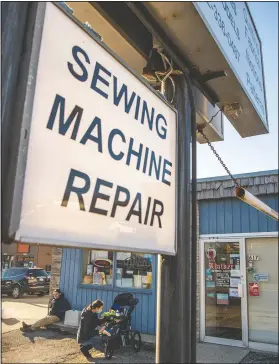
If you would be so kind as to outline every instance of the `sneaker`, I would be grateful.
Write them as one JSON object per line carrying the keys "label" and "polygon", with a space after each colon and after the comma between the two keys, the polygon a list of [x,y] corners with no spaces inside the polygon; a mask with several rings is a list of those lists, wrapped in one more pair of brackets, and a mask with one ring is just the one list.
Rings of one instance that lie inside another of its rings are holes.
{"label": "sneaker", "polygon": [[32,328],[30,327],[22,327],[21,326],[20,331],[25,332],[33,332]]}
{"label": "sneaker", "polygon": [[28,328],[32,326],[30,325],[29,325],[24,322],[22,322],[22,327],[24,328]]}
{"label": "sneaker", "polygon": [[86,347],[81,347],[80,352],[81,350],[81,352],[84,356],[85,357],[88,359],[91,359],[92,357],[90,353],[89,352],[88,348]]}

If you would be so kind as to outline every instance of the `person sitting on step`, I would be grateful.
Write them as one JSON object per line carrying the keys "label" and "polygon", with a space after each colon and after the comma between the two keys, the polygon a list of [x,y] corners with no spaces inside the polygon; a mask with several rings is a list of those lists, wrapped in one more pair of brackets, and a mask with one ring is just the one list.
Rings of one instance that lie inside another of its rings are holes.
{"label": "person sitting on step", "polygon": [[57,322],[62,321],[64,320],[66,311],[70,310],[72,308],[71,307],[68,301],[64,296],[64,294],[59,290],[61,289],[55,289],[53,292],[53,297],[50,308],[49,314],[45,317],[39,320],[32,325],[28,325],[24,322],[22,322],[22,327],[19,329],[23,332],[31,332],[36,330],[42,327],[47,327],[47,326]]}

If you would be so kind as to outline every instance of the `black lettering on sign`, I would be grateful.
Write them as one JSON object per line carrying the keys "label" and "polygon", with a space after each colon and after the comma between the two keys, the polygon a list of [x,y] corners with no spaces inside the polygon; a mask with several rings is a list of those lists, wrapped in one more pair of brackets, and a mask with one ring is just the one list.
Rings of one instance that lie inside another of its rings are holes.
{"label": "black lettering on sign", "polygon": [[[98,150],[101,154],[102,152],[102,137],[101,120],[99,117],[95,117],[94,119],[88,128],[81,140],[80,143],[84,145],[86,144],[88,140],[91,140],[97,143],[98,145]],[[95,136],[91,134],[94,130],[96,128],[97,130],[97,136]]]}
{"label": "black lettering on sign", "polygon": [[[116,192],[112,209],[111,213],[111,217],[115,217],[117,206],[126,207],[128,204],[130,200],[130,193],[128,189],[124,187],[118,186],[117,187]],[[125,194],[125,196],[124,200],[120,200],[120,193]]]}
{"label": "black lettering on sign", "polygon": [[107,216],[108,211],[105,211],[107,210],[97,208],[96,205],[97,199],[101,199],[109,202],[110,196],[99,192],[102,185],[106,187],[111,188],[113,187],[113,184],[104,180],[97,178],[92,200],[91,205],[89,210],[90,212],[102,215]]}
{"label": "black lettering on sign", "polygon": [[[113,193],[113,183],[104,180],[97,177],[89,210],[89,212],[105,216],[109,216],[109,218],[115,218],[117,214],[117,210],[119,207],[124,208],[128,206],[131,199],[130,196],[130,191],[126,188],[122,186],[116,186],[116,189],[113,204],[110,212],[104,209],[98,208],[97,205],[98,200],[109,201]],[[72,193],[77,195],[79,203],[79,208],[81,211],[85,211],[84,195],[89,191],[91,183],[88,175],[75,169],[71,169],[69,175],[61,206],[68,207],[68,202]],[[130,221],[131,217],[136,215],[139,224],[147,225],[151,208],[152,198],[148,197],[144,202],[146,204],[144,222],[143,223],[142,193],[137,192],[126,217],[126,221]],[[162,218],[164,211],[164,206],[162,202],[154,198],[149,226],[154,226],[155,217],[157,217],[159,228],[162,228]],[[101,188],[109,188],[110,193],[106,194],[101,192]]]}
{"label": "black lettering on sign", "polygon": [[[61,206],[66,207],[67,207],[69,198],[71,194],[72,193],[76,193],[78,197],[80,209],[81,211],[85,211],[85,207],[83,197],[82,195],[87,193],[89,191],[90,185],[90,179],[88,175],[77,170],[73,169],[71,169],[69,176],[64,194],[62,201]],[[84,183],[84,187],[75,187],[74,184],[76,178],[78,178],[83,179]]]}
{"label": "black lettering on sign", "polygon": [[[126,218],[127,221],[129,221],[132,215],[138,216],[138,221],[141,225],[142,221],[142,208],[141,193],[137,193],[134,201]],[[138,203],[138,209],[137,211],[136,206]]]}
{"label": "black lettering on sign", "polygon": [[64,135],[65,135],[68,130],[74,121],[74,125],[71,136],[71,139],[76,140],[79,127],[81,119],[83,113],[83,109],[76,105],[69,116],[65,122],[65,98],[57,94],[56,95],[50,115],[48,122],[46,127],[51,130],[53,129],[54,123],[56,119],[59,110],[59,134]]}
{"label": "black lettering on sign", "polygon": [[84,82],[86,81],[88,77],[88,73],[86,68],[79,57],[79,54],[82,54],[86,62],[86,63],[90,64],[90,62],[89,58],[87,54],[83,49],[78,46],[74,46],[72,49],[72,54],[74,59],[79,66],[82,71],[82,74],[79,74],[75,71],[72,63],[68,62],[68,68],[71,74],[78,80],[82,82]]}
{"label": "black lettering on sign", "polygon": [[[157,216],[159,224],[159,227],[162,228],[161,217],[163,215],[164,211],[164,206],[162,202],[156,199],[154,199],[154,201],[152,213],[150,225],[153,226],[154,221],[154,217]],[[156,207],[159,206],[159,211],[156,211]]]}

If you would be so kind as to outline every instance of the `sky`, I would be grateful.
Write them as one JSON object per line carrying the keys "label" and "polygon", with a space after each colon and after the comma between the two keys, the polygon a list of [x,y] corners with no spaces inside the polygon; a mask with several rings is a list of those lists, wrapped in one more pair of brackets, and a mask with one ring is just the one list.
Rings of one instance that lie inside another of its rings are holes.
{"label": "sky", "polygon": [[[278,2],[248,2],[250,10],[260,37],[262,42],[267,104],[269,127],[269,134],[244,138],[239,135],[234,128],[226,118],[224,118],[224,141],[216,142],[213,145],[233,174],[247,173],[267,170],[278,169]],[[201,178],[227,175],[225,171],[207,144],[202,145],[198,143],[197,150],[197,177]]]}

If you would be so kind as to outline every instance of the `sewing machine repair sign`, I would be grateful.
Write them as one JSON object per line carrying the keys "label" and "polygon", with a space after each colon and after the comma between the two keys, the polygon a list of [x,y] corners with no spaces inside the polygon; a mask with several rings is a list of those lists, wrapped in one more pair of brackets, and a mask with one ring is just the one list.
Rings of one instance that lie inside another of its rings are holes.
{"label": "sewing machine repair sign", "polygon": [[35,86],[20,223],[16,236],[17,240],[69,246],[160,253],[174,255],[176,251],[175,245],[176,219],[176,175],[177,113],[164,99],[124,65],[110,50],[55,4],[49,2],[38,4],[45,7],[44,23],[42,31]]}

